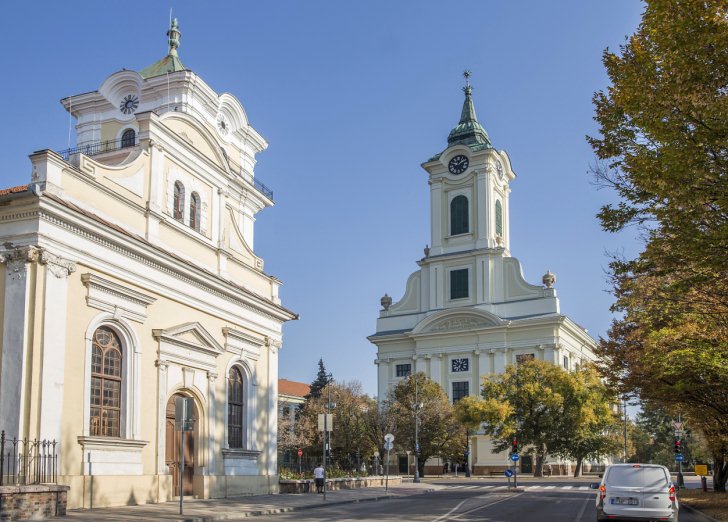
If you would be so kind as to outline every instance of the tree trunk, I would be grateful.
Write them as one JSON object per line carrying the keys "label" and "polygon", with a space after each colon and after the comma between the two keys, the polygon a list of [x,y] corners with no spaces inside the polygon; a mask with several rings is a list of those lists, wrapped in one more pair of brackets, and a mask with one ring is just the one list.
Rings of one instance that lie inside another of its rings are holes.
{"label": "tree trunk", "polygon": [[714,492],[726,492],[726,483],[728,479],[728,459],[726,455],[722,454],[715,454],[713,457],[714,464],[713,485]]}
{"label": "tree trunk", "polygon": [[581,476],[582,473],[583,459],[582,457],[578,457],[576,461],[576,464],[573,477],[574,476],[576,478]]}

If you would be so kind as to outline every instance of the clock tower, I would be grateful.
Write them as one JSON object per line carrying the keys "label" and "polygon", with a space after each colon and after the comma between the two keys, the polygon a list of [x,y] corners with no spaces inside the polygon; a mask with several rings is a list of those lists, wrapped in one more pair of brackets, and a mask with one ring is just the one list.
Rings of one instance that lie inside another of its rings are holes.
{"label": "clock tower", "polygon": [[466,84],[463,88],[465,97],[459,123],[449,132],[447,149],[433,157],[422,165],[429,175],[431,195],[431,244],[429,253],[432,257],[482,249],[498,249],[505,255],[509,255],[509,184],[515,177],[507,153],[494,149],[483,126],[478,122],[472,97],[472,88],[469,82],[470,72],[465,71]]}

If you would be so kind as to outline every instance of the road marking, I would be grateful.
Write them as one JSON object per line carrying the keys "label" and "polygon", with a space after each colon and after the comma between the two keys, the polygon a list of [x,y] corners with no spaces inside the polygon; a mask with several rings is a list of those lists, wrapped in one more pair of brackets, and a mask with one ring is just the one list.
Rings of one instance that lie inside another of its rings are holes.
{"label": "road marking", "polygon": [[569,490],[573,488],[575,486],[564,486],[560,489],[567,490]]}
{"label": "road marking", "polygon": [[580,490],[586,490],[590,489],[589,487],[585,486],[581,486],[577,488]]}
{"label": "road marking", "polygon": [[580,522],[581,518],[584,513],[585,510],[591,499],[587,498],[584,502],[574,521],[575,522]]}
{"label": "road marking", "polygon": [[555,486],[543,486],[544,489],[554,489],[557,487]]}
{"label": "road marking", "polygon": [[515,498],[521,495],[516,495],[512,497],[508,497],[486,504],[476,507],[464,512],[456,514],[451,518],[447,518],[452,514],[460,508],[468,499],[462,501],[447,513],[433,520],[433,522],[440,522],[446,520],[456,520],[463,516],[471,513],[511,499]]}

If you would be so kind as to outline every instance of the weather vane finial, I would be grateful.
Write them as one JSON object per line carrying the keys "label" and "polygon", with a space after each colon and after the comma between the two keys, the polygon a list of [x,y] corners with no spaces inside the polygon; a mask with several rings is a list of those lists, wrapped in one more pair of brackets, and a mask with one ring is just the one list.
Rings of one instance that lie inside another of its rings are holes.
{"label": "weather vane finial", "polygon": [[173,55],[177,55],[177,49],[179,46],[181,33],[179,27],[178,19],[174,18],[171,22],[169,31],[167,33],[168,38],[169,50],[168,54]]}
{"label": "weather vane finial", "polygon": [[463,76],[466,80],[466,84],[463,88],[463,90],[466,94],[470,94],[471,90],[471,87],[469,83],[469,79],[472,74],[470,70],[466,69],[463,73]]}

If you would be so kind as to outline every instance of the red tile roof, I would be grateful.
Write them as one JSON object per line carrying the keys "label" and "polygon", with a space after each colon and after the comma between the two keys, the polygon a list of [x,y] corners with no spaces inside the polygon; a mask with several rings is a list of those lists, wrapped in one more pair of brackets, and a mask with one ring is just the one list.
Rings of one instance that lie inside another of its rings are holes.
{"label": "red tile roof", "polygon": [[279,394],[281,394],[298,397],[305,397],[310,391],[310,386],[307,384],[299,382],[291,381],[284,379],[278,379],[278,390]]}
{"label": "red tile roof", "polygon": [[29,187],[30,186],[26,184],[5,189],[0,189],[0,196],[27,191]]}

